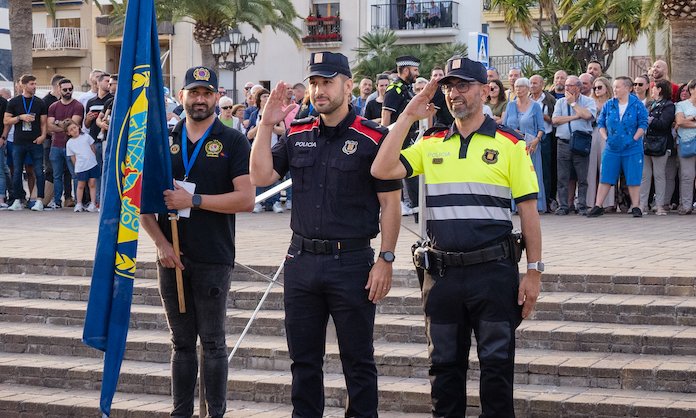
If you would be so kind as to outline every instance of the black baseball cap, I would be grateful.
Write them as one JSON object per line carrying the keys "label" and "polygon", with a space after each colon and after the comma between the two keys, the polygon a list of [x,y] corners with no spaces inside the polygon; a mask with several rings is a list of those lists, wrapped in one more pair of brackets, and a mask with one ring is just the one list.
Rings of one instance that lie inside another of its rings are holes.
{"label": "black baseball cap", "polygon": [[185,81],[183,89],[187,90],[197,87],[203,87],[212,91],[217,92],[218,86],[218,78],[215,71],[205,66],[196,66],[188,69],[185,76]]}
{"label": "black baseball cap", "polygon": [[311,53],[309,64],[309,74],[306,78],[314,76],[319,76],[327,78],[332,78],[340,74],[342,74],[352,79],[352,72],[351,72],[347,57],[343,54],[324,51],[324,52]]}
{"label": "black baseball cap", "polygon": [[447,62],[446,75],[437,82],[440,85],[450,82],[452,78],[457,78],[462,80],[471,82],[476,81],[487,85],[487,74],[485,66],[482,63],[459,56],[451,57]]}

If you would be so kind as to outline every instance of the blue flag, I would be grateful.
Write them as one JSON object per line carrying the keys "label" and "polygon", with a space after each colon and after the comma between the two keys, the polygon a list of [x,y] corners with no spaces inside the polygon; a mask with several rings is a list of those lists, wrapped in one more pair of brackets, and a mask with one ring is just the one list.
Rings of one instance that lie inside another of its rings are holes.
{"label": "blue flag", "polygon": [[125,349],[130,316],[139,226],[140,213],[166,213],[162,192],[171,187],[172,178],[156,18],[154,10],[154,0],[129,0],[127,7],[119,72],[119,81],[110,124],[104,170],[104,186],[99,231],[89,298],[82,340],[88,345],[105,352],[100,406],[103,416],[109,417]]}

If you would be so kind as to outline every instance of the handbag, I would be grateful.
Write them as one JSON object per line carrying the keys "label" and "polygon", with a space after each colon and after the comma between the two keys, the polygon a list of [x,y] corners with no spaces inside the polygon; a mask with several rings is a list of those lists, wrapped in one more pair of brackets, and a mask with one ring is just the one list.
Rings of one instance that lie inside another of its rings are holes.
{"label": "handbag", "polygon": [[680,141],[679,148],[679,155],[683,158],[687,158],[696,156],[696,139],[693,139],[689,141]]}
{"label": "handbag", "polygon": [[644,138],[644,154],[650,156],[663,156],[666,154],[668,139],[666,135],[653,135],[647,134]]}
{"label": "handbag", "polygon": [[[591,148],[592,140],[592,134],[587,132],[581,131],[574,131],[572,130],[570,122],[568,122],[569,130],[571,134],[570,143],[571,153],[581,156],[589,156]],[[570,107],[571,106],[567,105],[568,111],[568,115],[570,115]]]}

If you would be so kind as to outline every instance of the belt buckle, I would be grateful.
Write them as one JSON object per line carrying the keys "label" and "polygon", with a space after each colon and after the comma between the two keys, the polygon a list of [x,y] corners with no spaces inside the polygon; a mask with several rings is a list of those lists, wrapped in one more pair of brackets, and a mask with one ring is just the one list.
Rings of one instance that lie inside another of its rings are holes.
{"label": "belt buckle", "polygon": [[327,241],[318,239],[312,239],[311,242],[312,242],[313,252],[316,254],[322,254],[327,253],[326,249],[326,245]]}

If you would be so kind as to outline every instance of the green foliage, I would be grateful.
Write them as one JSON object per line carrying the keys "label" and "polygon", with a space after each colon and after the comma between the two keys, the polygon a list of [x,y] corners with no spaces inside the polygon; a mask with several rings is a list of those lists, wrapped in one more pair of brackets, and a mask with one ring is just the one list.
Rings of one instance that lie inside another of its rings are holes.
{"label": "green foliage", "polygon": [[467,51],[466,45],[458,43],[431,45],[420,44],[416,45],[396,45],[397,38],[394,32],[389,30],[382,30],[368,33],[359,38],[360,47],[356,48],[357,56],[356,62],[352,70],[355,79],[368,78],[375,80],[377,75],[387,70],[396,70],[395,59],[403,55],[411,55],[417,57],[421,60],[420,73],[427,79],[433,67],[439,66],[444,68],[447,60],[454,55],[466,55]]}

